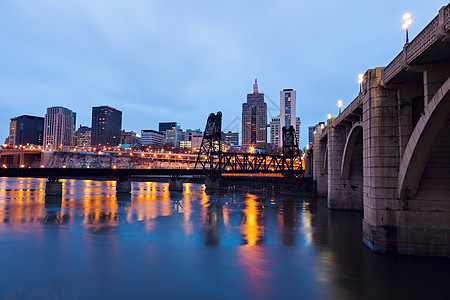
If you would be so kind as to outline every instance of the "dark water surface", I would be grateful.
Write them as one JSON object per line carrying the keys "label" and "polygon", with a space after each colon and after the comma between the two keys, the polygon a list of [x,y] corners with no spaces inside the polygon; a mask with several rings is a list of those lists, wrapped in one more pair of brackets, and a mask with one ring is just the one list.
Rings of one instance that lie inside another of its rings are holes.
{"label": "dark water surface", "polygon": [[46,204],[43,187],[45,179],[0,178],[0,296],[5,299],[242,299],[450,299],[450,259],[441,258],[416,257],[373,254],[362,243],[361,222],[362,214],[357,212],[328,211],[325,199],[300,199],[282,196],[259,196],[248,194],[209,194],[201,184],[185,184],[183,193],[169,192],[166,183],[134,183],[131,196],[116,197],[114,181],[64,180],[64,193],[61,203]]}

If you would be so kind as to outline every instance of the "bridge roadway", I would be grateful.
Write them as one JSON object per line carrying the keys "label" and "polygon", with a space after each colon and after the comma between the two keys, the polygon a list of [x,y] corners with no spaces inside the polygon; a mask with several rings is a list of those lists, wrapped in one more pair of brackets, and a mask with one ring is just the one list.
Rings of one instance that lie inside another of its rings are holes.
{"label": "bridge roadway", "polygon": [[372,250],[376,252],[450,257],[450,5],[441,8],[437,16],[417,35],[387,67],[370,69],[365,73],[361,92],[337,117],[328,119],[327,124],[314,128],[313,175],[319,195],[326,196],[329,209],[363,210],[363,241]]}

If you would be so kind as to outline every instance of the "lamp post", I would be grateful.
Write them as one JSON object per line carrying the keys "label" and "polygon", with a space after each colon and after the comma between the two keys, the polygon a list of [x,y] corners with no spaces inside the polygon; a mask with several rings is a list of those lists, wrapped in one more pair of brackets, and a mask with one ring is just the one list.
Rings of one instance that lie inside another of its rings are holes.
{"label": "lamp post", "polygon": [[360,93],[362,92],[362,88],[363,78],[364,75],[363,74],[359,74],[358,77],[358,82],[360,86]]}
{"label": "lamp post", "polygon": [[331,114],[327,114],[327,120],[331,119]]}
{"label": "lamp post", "polygon": [[408,44],[409,43],[408,30],[409,25],[412,23],[411,16],[409,13],[405,13],[403,16],[404,23],[402,27],[406,30],[406,44]]}
{"label": "lamp post", "polygon": [[338,100],[337,105],[339,109],[339,114],[341,114],[341,110],[343,103],[343,101],[342,100]]}

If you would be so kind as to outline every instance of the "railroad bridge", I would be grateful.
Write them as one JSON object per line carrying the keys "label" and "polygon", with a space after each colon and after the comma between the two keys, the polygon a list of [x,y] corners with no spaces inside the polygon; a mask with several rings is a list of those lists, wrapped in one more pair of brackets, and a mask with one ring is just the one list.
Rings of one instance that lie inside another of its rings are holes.
{"label": "railroad bridge", "polygon": [[419,34],[411,43],[407,43],[397,57],[387,67],[370,69],[364,74],[361,92],[337,117],[328,119],[327,123],[315,128],[313,151],[313,175],[319,195],[326,196],[329,209],[363,210],[363,241],[374,252],[442,256],[450,256],[450,25],[450,4],[440,10],[438,14]]}

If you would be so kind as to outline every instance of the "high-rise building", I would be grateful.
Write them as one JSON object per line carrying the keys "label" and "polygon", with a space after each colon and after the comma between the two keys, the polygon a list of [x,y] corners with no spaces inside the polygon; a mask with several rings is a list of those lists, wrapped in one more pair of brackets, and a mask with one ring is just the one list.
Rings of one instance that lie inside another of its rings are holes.
{"label": "high-rise building", "polygon": [[253,94],[247,94],[247,102],[242,104],[242,146],[249,146],[254,145],[263,144],[267,143],[267,105],[264,101],[264,94],[258,92],[258,86],[256,78],[253,87]]}
{"label": "high-rise building", "polygon": [[272,129],[271,127],[271,144],[273,135],[274,144],[277,144],[280,149],[283,145],[282,144],[282,128],[286,126],[292,126],[294,127],[298,143],[300,143],[299,136],[300,138],[300,118],[296,116],[296,91],[293,89],[284,89],[280,93],[280,116],[278,117],[279,127],[275,127],[277,126],[275,121],[274,127],[279,130],[272,135]]}
{"label": "high-rise building", "polygon": [[45,148],[63,150],[73,146],[74,139],[73,139],[75,127],[76,114],[69,109],[63,107],[57,106],[59,107],[53,107],[47,108],[47,112],[44,119],[44,138],[43,140]]}
{"label": "high-rise building", "polygon": [[91,145],[91,128],[87,126],[81,126],[80,124],[80,126],[76,133],[76,145],[79,147],[90,147]]}
{"label": "high-rise building", "polygon": [[314,126],[309,126],[308,129],[308,144],[311,146],[313,144],[314,138],[314,128],[319,125],[317,124]]}
{"label": "high-rise building", "polygon": [[159,132],[162,132],[163,134],[167,131],[165,130],[181,129],[181,127],[180,123],[176,122],[160,122],[159,125]]}
{"label": "high-rise building", "polygon": [[97,107],[92,107],[92,121],[91,144],[92,147],[112,146],[116,146],[120,144],[121,136],[122,112],[114,108],[107,106],[101,106]]}
{"label": "high-rise building", "polygon": [[277,147],[280,147],[281,141],[280,143],[281,139],[282,132],[280,129],[280,116],[275,116],[277,117],[273,117],[270,123],[270,143],[274,145],[277,145]]}
{"label": "high-rise building", "polygon": [[292,89],[284,89],[280,93],[280,124],[281,128],[285,126],[291,126],[296,127],[296,91]]}
{"label": "high-rise building", "polygon": [[230,146],[235,146],[239,145],[239,133],[235,132],[228,131],[224,136],[224,142]]}
{"label": "high-rise building", "polygon": [[163,147],[165,143],[164,134],[158,131],[152,130],[141,130],[141,142],[143,146],[151,147],[155,148],[159,148]]}
{"label": "high-rise building", "polygon": [[10,134],[8,138],[9,147],[13,147],[16,145],[24,145],[28,144],[37,145],[43,145],[44,125],[44,118],[35,116],[26,115],[22,115],[22,116],[11,118],[10,127]]}

